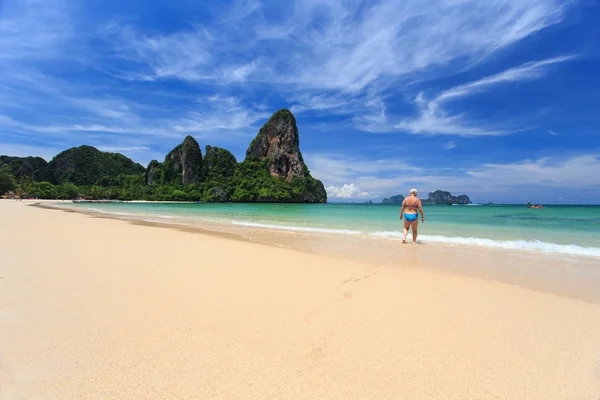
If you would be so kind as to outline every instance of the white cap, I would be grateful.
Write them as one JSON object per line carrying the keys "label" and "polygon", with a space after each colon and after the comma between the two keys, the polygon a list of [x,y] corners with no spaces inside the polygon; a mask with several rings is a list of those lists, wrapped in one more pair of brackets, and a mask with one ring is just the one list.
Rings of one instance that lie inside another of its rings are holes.
{"label": "white cap", "polygon": [[417,190],[413,188],[414,189],[410,189],[409,194],[413,195],[411,194],[417,195]]}

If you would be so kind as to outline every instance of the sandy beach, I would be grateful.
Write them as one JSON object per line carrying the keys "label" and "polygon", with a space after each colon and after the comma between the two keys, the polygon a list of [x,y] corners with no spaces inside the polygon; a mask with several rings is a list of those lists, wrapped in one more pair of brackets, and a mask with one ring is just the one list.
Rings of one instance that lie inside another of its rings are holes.
{"label": "sandy beach", "polygon": [[598,399],[600,395],[600,305],[485,279],[434,270],[383,265],[282,248],[223,237],[28,206],[31,202],[0,201],[0,399],[326,399]]}

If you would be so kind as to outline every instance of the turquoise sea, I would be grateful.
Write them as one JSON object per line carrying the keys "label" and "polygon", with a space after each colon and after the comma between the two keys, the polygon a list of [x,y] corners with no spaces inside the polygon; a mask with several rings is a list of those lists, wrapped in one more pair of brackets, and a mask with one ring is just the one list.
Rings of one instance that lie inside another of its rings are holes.
{"label": "turquoise sea", "polygon": [[[529,209],[523,205],[472,205],[466,206],[424,205],[426,224],[419,224],[419,240],[425,243],[446,243],[456,245],[470,245],[504,249],[595,257],[600,257],[600,206],[547,206],[543,209]],[[339,204],[178,204],[156,203],[64,203],[66,207],[155,222],[176,223],[198,226],[209,223],[231,227],[238,226],[308,233],[360,237],[367,239],[400,240],[402,232],[402,222],[398,219],[399,205]]]}

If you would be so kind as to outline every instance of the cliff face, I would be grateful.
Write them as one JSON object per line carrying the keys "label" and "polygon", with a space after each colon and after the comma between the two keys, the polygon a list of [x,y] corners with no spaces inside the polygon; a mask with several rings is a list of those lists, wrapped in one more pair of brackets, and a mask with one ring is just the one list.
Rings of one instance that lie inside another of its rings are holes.
{"label": "cliff face", "polygon": [[[322,203],[327,201],[327,194],[322,182],[313,178],[304,162],[299,146],[299,136],[295,118],[289,110],[283,109],[274,113],[269,120],[261,129],[247,150],[245,163],[252,163],[256,161],[260,164],[264,163],[272,177],[284,180],[291,185],[291,196],[285,201],[300,202]],[[264,199],[268,201],[277,201],[277,199]]]}
{"label": "cliff face", "polygon": [[295,118],[290,111],[284,109],[276,112],[260,130],[258,134],[249,147],[246,153],[246,158],[253,157],[260,159],[265,158],[271,175],[278,178],[283,178],[290,182],[293,177],[305,178],[307,169],[302,158],[299,148],[299,142],[298,131]]}
{"label": "cliff face", "polygon": [[470,198],[466,195],[454,196],[449,192],[440,190],[438,190],[429,193],[427,199],[422,202],[425,204],[471,204]]}
{"label": "cliff face", "polygon": [[167,154],[163,163],[153,160],[148,165],[145,172],[146,183],[149,185],[158,184],[180,184],[184,185],[200,183],[202,177],[203,159],[199,144],[193,137],[187,136],[182,143],[177,146]]}
{"label": "cliff face", "polygon": [[161,164],[156,160],[152,160],[146,169],[145,177],[147,185],[160,184],[162,181],[162,173]]}
{"label": "cliff face", "polygon": [[164,179],[165,183],[191,184],[200,183],[202,171],[202,154],[198,143],[192,136],[187,136],[181,144],[168,153],[162,166],[164,173]]}

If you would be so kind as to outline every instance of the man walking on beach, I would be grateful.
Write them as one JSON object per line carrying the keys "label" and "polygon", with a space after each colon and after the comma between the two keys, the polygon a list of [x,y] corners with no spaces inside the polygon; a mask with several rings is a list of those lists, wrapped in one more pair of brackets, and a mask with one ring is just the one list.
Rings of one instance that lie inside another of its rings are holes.
{"label": "man walking on beach", "polygon": [[408,197],[404,199],[400,213],[399,219],[404,221],[404,230],[402,243],[405,244],[407,235],[410,228],[412,228],[413,243],[417,243],[417,234],[419,211],[421,214],[421,221],[424,222],[424,214],[421,201],[417,196],[417,189],[411,189]]}

